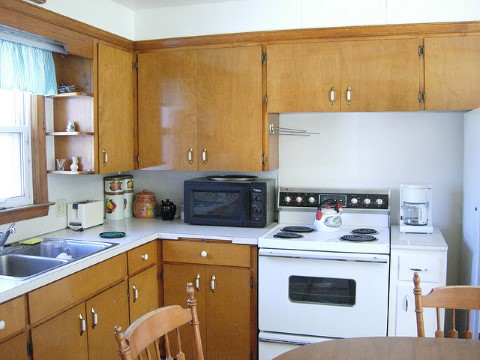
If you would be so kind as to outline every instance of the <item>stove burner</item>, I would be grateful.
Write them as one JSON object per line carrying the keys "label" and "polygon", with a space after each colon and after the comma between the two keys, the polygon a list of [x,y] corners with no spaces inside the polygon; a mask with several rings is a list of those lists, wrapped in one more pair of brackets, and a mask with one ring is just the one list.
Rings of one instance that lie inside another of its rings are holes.
{"label": "stove burner", "polygon": [[283,228],[282,231],[286,232],[305,233],[313,232],[314,230],[313,228],[305,226],[287,226]]}
{"label": "stove burner", "polygon": [[290,238],[291,239],[298,238],[302,238],[303,236],[303,235],[293,232],[284,232],[282,231],[272,236],[275,238],[282,238],[286,239]]}
{"label": "stove burner", "polygon": [[352,235],[345,235],[340,238],[341,240],[350,241],[355,241],[359,242],[368,241],[373,241],[377,240],[377,238],[373,236],[369,235],[365,235],[356,234]]}
{"label": "stove burner", "polygon": [[378,233],[375,229],[367,228],[359,228],[351,231],[352,234],[368,235],[371,234],[378,234]]}

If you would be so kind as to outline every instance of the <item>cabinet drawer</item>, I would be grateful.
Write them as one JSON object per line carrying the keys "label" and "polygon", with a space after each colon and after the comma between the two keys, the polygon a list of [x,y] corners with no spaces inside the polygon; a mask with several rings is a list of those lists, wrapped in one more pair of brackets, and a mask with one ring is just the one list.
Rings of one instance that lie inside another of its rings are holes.
{"label": "cabinet drawer", "polygon": [[59,311],[68,307],[76,302],[87,298],[112,284],[125,278],[127,273],[126,268],[126,259],[124,254],[122,254],[64,278],[53,283],[28,293],[29,305],[30,323],[34,323]]}
{"label": "cabinet drawer", "polygon": [[422,282],[442,282],[442,270],[444,269],[443,260],[439,255],[411,255],[407,256],[399,256],[399,280],[404,281],[411,281],[413,286],[413,281],[414,271],[418,272]]}
{"label": "cabinet drawer", "polygon": [[26,324],[26,307],[25,298],[26,297],[22,296],[6,302],[1,304],[0,305],[0,340],[1,340],[19,331],[23,330]]}
{"label": "cabinet drawer", "polygon": [[129,251],[127,255],[128,259],[128,274],[131,275],[149,267],[157,262],[157,241],[154,241],[138,247]]}
{"label": "cabinet drawer", "polygon": [[239,245],[227,243],[212,243],[200,241],[171,241],[165,240],[163,243],[163,260],[166,262],[174,262],[212,265],[235,266],[242,267],[250,267],[250,246],[246,245]]}

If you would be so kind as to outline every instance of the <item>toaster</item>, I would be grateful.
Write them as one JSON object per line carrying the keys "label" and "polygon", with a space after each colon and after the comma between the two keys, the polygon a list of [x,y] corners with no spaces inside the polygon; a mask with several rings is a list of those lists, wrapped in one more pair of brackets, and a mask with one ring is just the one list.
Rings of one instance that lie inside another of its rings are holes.
{"label": "toaster", "polygon": [[88,228],[98,225],[103,224],[103,220],[104,210],[103,201],[99,200],[85,200],[87,201],[76,202],[68,204],[68,209],[67,213],[68,219],[68,227],[76,231],[81,231]]}

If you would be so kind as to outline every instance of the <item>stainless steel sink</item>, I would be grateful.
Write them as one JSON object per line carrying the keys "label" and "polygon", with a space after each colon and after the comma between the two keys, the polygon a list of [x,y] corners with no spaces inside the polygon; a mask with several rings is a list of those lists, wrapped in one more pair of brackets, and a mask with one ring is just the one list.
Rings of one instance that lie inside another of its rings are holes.
{"label": "stainless steel sink", "polygon": [[79,259],[109,248],[117,244],[107,242],[89,241],[85,241],[66,239],[46,238],[40,243],[20,249],[15,251],[15,254],[21,254],[46,257],[51,258],[57,258],[71,260]]}
{"label": "stainless steel sink", "polygon": [[14,247],[7,253],[0,255],[0,278],[19,280],[24,280],[47,271],[107,249],[118,244],[108,242],[73,240],[69,239],[45,238],[41,243],[17,248]]}
{"label": "stainless steel sink", "polygon": [[63,265],[69,261],[60,259],[39,257],[24,255],[10,254],[0,255],[0,276],[5,277],[13,277],[21,280],[44,272]]}

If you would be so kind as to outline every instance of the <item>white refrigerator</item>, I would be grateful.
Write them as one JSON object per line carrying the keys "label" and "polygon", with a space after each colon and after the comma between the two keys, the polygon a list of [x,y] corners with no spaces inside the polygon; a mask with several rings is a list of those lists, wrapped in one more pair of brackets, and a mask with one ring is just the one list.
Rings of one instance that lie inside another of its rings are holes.
{"label": "white refrigerator", "polygon": [[[464,174],[463,231],[463,238],[461,260],[461,271],[462,283],[480,286],[480,108],[464,114]],[[471,328],[476,337],[480,331],[480,315],[478,311],[474,311],[471,317]]]}

